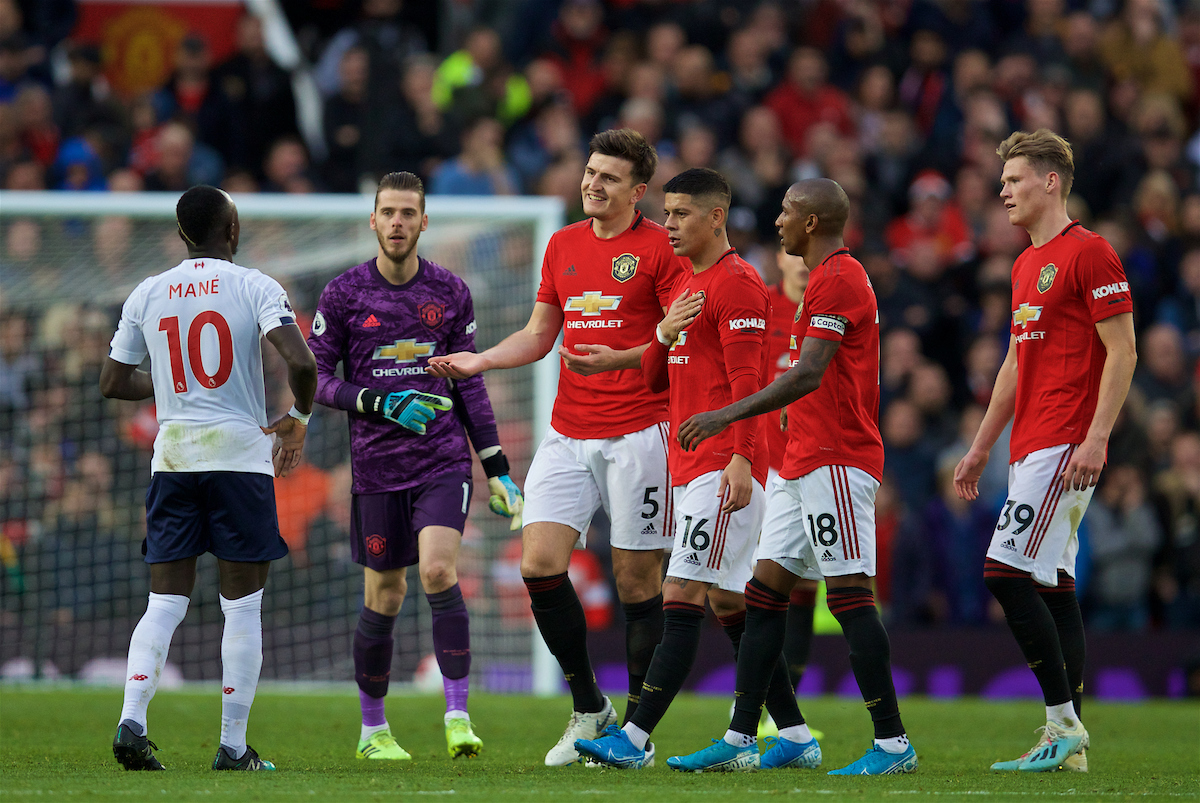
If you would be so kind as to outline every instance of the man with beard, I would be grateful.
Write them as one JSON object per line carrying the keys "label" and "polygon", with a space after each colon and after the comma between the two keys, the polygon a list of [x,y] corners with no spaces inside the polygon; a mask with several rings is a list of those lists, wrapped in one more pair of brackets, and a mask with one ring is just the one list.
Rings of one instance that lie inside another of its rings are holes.
{"label": "man with beard", "polygon": [[[493,512],[513,518],[513,529],[519,528],[523,497],[511,479],[482,376],[452,382],[425,373],[426,361],[433,355],[475,350],[473,304],[467,285],[445,268],[417,256],[418,237],[428,226],[423,183],[412,172],[393,172],[380,180],[370,221],[379,241],[378,256],[339,275],[322,292],[309,341],[318,363],[317,402],[348,411],[351,437],[352,492],[351,557],[364,566],[364,602],[354,639],[353,655],[363,717],[357,758],[403,760],[412,758],[394,740],[383,711],[394,646],[392,631],[407,589],[406,568],[419,563],[420,579],[432,609],[434,650],[443,676],[447,710],[444,719],[449,753],[453,758],[477,755],[482,747],[467,714],[470,660],[468,613],[457,579],[456,564],[471,496],[471,461],[468,436],[487,474]],[[344,379],[335,374],[340,360]]]}

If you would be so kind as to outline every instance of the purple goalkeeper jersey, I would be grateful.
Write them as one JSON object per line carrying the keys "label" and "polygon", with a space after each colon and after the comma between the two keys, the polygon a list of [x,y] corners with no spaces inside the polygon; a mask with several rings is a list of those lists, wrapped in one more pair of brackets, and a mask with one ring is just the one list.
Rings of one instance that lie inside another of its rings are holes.
{"label": "purple goalkeeper jersey", "polygon": [[[415,277],[403,285],[392,285],[381,276],[374,259],[354,267],[330,281],[321,294],[308,342],[317,360],[319,376],[316,402],[348,411],[354,494],[368,494],[407,489],[437,476],[455,473],[469,475],[472,468],[467,436],[477,451],[499,444],[493,412],[481,374],[458,382],[426,374],[427,358],[462,351],[475,351],[474,336],[476,325],[471,296],[465,282],[444,268],[422,258]],[[364,387],[382,393],[414,389],[449,397],[453,402],[453,410],[441,411],[427,425],[427,434],[419,435],[380,417],[357,413],[357,398]],[[343,366],[343,379],[335,375],[339,361]]]}

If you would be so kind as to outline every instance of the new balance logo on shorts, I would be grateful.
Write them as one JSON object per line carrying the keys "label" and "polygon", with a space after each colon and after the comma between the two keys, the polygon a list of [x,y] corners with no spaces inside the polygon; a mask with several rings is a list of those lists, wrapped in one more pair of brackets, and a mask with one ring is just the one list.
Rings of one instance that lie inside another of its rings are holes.
{"label": "new balance logo on shorts", "polygon": [[1015,543],[1015,539],[1010,538],[1002,543],[1000,547],[1013,551],[1018,551],[1017,547]]}
{"label": "new balance logo on shorts", "polygon": [[698,555],[694,552],[693,552],[683,559],[685,563],[697,566],[701,565],[701,561],[699,560]]}
{"label": "new balance logo on shorts", "polygon": [[829,550],[825,550],[820,559],[822,561],[833,561],[836,559]]}
{"label": "new balance logo on shorts", "polygon": [[657,533],[656,529],[653,523],[649,523],[641,532],[642,535],[653,535]]}

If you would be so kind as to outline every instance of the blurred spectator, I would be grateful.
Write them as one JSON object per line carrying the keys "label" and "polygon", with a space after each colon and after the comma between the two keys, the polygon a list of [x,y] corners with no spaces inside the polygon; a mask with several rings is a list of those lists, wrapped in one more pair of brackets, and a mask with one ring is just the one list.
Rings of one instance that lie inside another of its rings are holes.
{"label": "blurred spectator", "polygon": [[185,124],[172,121],[159,129],[155,144],[156,159],[153,168],[144,177],[146,189],[152,191],[172,191],[181,192],[197,184],[218,184],[222,173],[220,156],[202,143],[197,143],[192,133]]}
{"label": "blurred spectator", "polygon": [[476,27],[468,35],[462,48],[449,56],[438,66],[433,83],[433,97],[439,109],[450,114],[456,122],[461,123],[482,116],[491,116],[508,126],[523,117],[530,109],[531,95],[527,81],[505,61],[498,34],[488,27]]}
{"label": "blurred spectator", "polygon": [[854,136],[855,127],[850,100],[842,91],[828,83],[828,69],[825,57],[821,51],[811,47],[800,47],[795,49],[789,61],[785,80],[768,93],[763,103],[779,117],[782,130],[794,156],[806,155],[808,129],[818,122],[831,123],[842,136]]}
{"label": "blurred spectator", "polygon": [[678,136],[677,147],[678,157],[683,169],[700,168],[714,168],[714,163],[717,153],[717,139],[715,133],[708,126],[701,124],[693,124],[682,128]]}
{"label": "blurred spectator", "polygon": [[307,149],[298,136],[284,136],[272,144],[268,150],[263,169],[266,178],[261,187],[263,192],[308,193],[319,191],[320,187],[311,170]]}
{"label": "blurred spectator", "polygon": [[519,192],[520,180],[514,168],[507,163],[502,146],[504,133],[500,122],[492,118],[483,117],[469,124],[461,136],[462,151],[458,157],[442,163],[432,175],[429,189],[431,194],[474,195],[510,195]]}
{"label": "blurred spectator", "polygon": [[1131,465],[1119,463],[1106,467],[1088,511],[1088,551],[1090,562],[1086,607],[1089,626],[1095,630],[1122,631],[1141,630],[1148,624],[1153,557],[1161,546],[1162,536],[1154,510],[1148,502],[1145,481],[1139,471]]}
{"label": "blurred spectator", "polygon": [[936,30],[923,29],[915,31],[911,39],[909,65],[898,81],[897,91],[898,99],[912,114],[918,130],[924,137],[931,133],[939,109],[950,92],[950,81],[945,66],[947,55],[946,42]]}
{"label": "blurred spectator", "polygon": [[934,489],[934,464],[937,448],[927,439],[920,410],[911,402],[904,399],[895,399],[882,414],[881,431],[885,448],[885,462],[893,479],[899,496],[908,510],[917,511],[923,509]]}
{"label": "blurred spectator", "polygon": [[1004,52],[1018,52],[1028,54],[1042,67],[1055,64],[1064,64],[1067,59],[1059,33],[1064,21],[1063,16],[1066,4],[1063,0],[1030,0],[1025,3],[1026,13],[1024,24],[1020,30],[1009,36],[1003,48]]}
{"label": "blurred spectator", "polygon": [[123,168],[112,171],[107,178],[107,187],[110,192],[141,192],[144,188],[144,182],[141,176],[131,169]]}
{"label": "blurred spectator", "polygon": [[1112,128],[1106,119],[1104,99],[1100,91],[1088,87],[1071,91],[1066,98],[1065,115],[1065,135],[1071,143],[1076,164],[1088,166],[1083,170],[1077,170],[1071,194],[1085,199],[1092,216],[1106,215],[1115,205],[1128,203],[1132,198],[1137,179],[1137,166],[1133,149],[1125,136]]}
{"label": "blurred spectator", "polygon": [[761,40],[752,28],[741,28],[730,34],[724,53],[724,64],[730,83],[730,89],[739,99],[743,107],[759,103],[776,80],[768,61],[767,44]]}
{"label": "blurred spectator", "polygon": [[157,120],[175,119],[188,123],[196,140],[214,149],[224,161],[233,166],[255,168],[247,161],[249,154],[247,143],[248,127],[256,116],[242,116],[223,92],[212,74],[212,58],[208,43],[200,36],[190,35],[181,41],[175,52],[175,68],[165,86],[152,96]]}
{"label": "blurred spectator", "polygon": [[844,17],[839,23],[834,42],[829,52],[831,81],[844,91],[851,92],[859,84],[867,71],[881,67],[894,75],[897,71],[897,66],[903,63],[906,55],[898,41],[888,37],[879,7],[876,3],[856,1],[848,4]]}
{"label": "blurred spectator", "polygon": [[440,162],[457,154],[460,138],[452,124],[434,102],[433,88],[436,65],[429,57],[418,56],[410,59],[406,66],[402,80],[402,99],[385,117],[389,136],[382,158],[374,162],[370,154],[365,154],[361,159],[364,168],[374,179],[392,170],[409,170],[428,180]]}
{"label": "blurred spectator", "polygon": [[0,315],[0,444],[5,452],[11,450],[11,439],[17,415],[29,408],[30,380],[41,373],[41,363],[31,348],[29,324],[25,316],[14,312],[7,312]]}
{"label": "blurred spectator", "polygon": [[98,128],[105,132],[106,138],[115,146],[125,146],[124,111],[118,101],[111,96],[109,85],[103,75],[100,50],[94,44],[74,43],[66,50],[69,69],[68,80],[54,90],[52,101],[55,121],[65,137],[79,136],[89,129]]}
{"label": "blurred spectator", "polygon": [[885,116],[895,103],[895,80],[893,74],[885,65],[873,65],[862,72],[858,84],[854,87],[857,104],[857,122],[859,134],[859,143],[865,153],[870,154],[877,152],[882,144],[884,120]]}
{"label": "blurred spectator", "polygon": [[1157,322],[1171,325],[1183,333],[1188,359],[1193,362],[1200,353],[1200,248],[1192,248],[1182,256],[1179,266],[1179,285],[1177,290],[1163,299],[1158,306],[1155,317]]}
{"label": "blurred spectator", "polygon": [[542,172],[535,190],[540,196],[557,197],[563,201],[566,212],[566,219],[569,224],[586,218],[583,209],[580,189],[581,179],[586,163],[581,154],[566,153],[562,155]]}
{"label": "blurred spectator", "polygon": [[952,399],[950,382],[944,367],[926,360],[914,368],[909,380],[907,398],[918,410],[922,419],[926,442],[938,450],[950,444],[957,436],[958,418],[951,406]]}
{"label": "blurred spectator", "polygon": [[1178,329],[1168,324],[1157,324],[1144,331],[1139,339],[1139,362],[1135,371],[1134,384],[1150,402],[1168,401],[1183,409],[1190,409],[1192,405],[1191,379],[1184,347],[1183,337]]}
{"label": "blurred spectator", "polygon": [[260,179],[263,162],[269,145],[285,135],[297,135],[296,111],[290,75],[274,62],[266,50],[261,19],[247,12],[238,20],[236,31],[237,52],[213,71],[212,80],[228,100],[236,118],[254,123],[245,126],[244,157],[240,160],[233,160],[234,165],[252,170]]}
{"label": "blurred spectator", "polygon": [[775,224],[783,197],[790,182],[788,171],[790,155],[782,136],[778,119],[771,110],[763,106],[751,107],[742,117],[737,144],[723,150],[719,156],[717,168],[730,182],[735,204],[753,209],[759,238],[773,240],[777,235]]}
{"label": "blurred spectator", "polygon": [[34,191],[47,189],[45,181],[45,170],[39,163],[29,160],[23,160],[11,164],[7,171],[4,182],[4,190]]}
{"label": "blurred spectator", "polygon": [[1188,100],[1192,89],[1192,81],[1177,40],[1167,35],[1163,25],[1161,0],[1124,0],[1120,14],[1107,24],[1101,37],[1100,52],[1111,75],[1118,83],[1131,79],[1144,92],[1162,92],[1173,96],[1182,103]]}
{"label": "blurred spectator", "polygon": [[1073,87],[1087,89],[1102,93],[1107,83],[1107,71],[1099,52],[1100,27],[1097,19],[1086,10],[1076,10],[1069,14],[1060,30],[1067,69]]}
{"label": "blurred spectator", "polygon": [[361,47],[367,52],[370,72],[368,95],[374,103],[386,104],[395,98],[395,78],[408,58],[429,51],[424,35],[419,30],[400,19],[402,0],[365,0],[362,4],[362,18],[338,31],[329,41],[322,52],[315,70],[315,79],[323,95],[329,97],[337,92],[340,81],[340,67],[344,53],[354,47]]}
{"label": "blurred spectator", "polygon": [[344,51],[339,67],[339,81],[336,93],[327,99],[324,105],[324,120],[323,127],[328,153],[324,166],[324,176],[331,189],[336,192],[353,192],[357,190],[360,167],[359,153],[366,113],[368,70],[368,57],[365,49],[354,47]]}
{"label": "blurred spectator", "polygon": [[17,126],[21,144],[34,160],[46,168],[53,166],[61,140],[60,131],[54,121],[52,101],[49,93],[42,85],[29,83],[23,86],[17,94],[14,103]]}
{"label": "blurred spectator", "polygon": [[609,34],[604,25],[604,8],[599,0],[566,0],[559,8],[558,15],[551,28],[549,39],[541,49],[558,68],[563,78],[563,85],[570,97],[575,113],[581,117],[587,116],[605,88],[606,80],[601,57]]}
{"label": "blurred spectator", "polygon": [[74,190],[102,190],[106,188],[103,166],[89,137],[72,138],[62,144],[52,170],[54,177],[55,189]]}
{"label": "blurred spectator", "polygon": [[576,118],[567,104],[552,104],[544,107],[531,122],[518,125],[513,131],[508,149],[509,158],[521,179],[521,185],[526,192],[534,192],[539,178],[550,165],[561,160],[585,153],[582,136]]}
{"label": "blurred spectator", "polygon": [[666,134],[670,139],[678,139],[688,129],[700,125],[704,126],[714,133],[720,146],[726,146],[734,141],[737,121],[744,109],[738,106],[737,99],[729,94],[725,85],[719,88],[713,56],[707,48],[699,45],[692,45],[680,50],[673,63],[665,110],[668,123]]}
{"label": "blurred spectator", "polygon": [[27,80],[29,63],[28,50],[24,35],[18,31],[0,37],[0,103],[11,103]]}
{"label": "blurred spectator", "polygon": [[1153,487],[1161,517],[1164,522],[1167,541],[1156,557],[1154,585],[1157,609],[1169,625],[1177,628],[1200,627],[1200,435],[1195,432],[1183,432],[1176,437],[1171,447],[1171,466],[1156,476]]}
{"label": "blurred spectator", "polygon": [[974,245],[962,213],[951,197],[951,186],[943,176],[933,171],[924,171],[915,178],[908,191],[910,208],[908,214],[893,220],[886,230],[885,236],[893,260],[900,265],[911,265],[914,258],[914,249],[922,245],[930,246],[941,269],[963,262],[974,255]]}

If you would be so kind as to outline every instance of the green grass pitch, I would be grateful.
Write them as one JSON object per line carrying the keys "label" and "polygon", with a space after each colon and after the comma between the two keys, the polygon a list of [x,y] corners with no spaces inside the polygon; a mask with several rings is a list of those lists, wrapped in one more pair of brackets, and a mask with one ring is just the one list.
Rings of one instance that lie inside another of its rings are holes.
{"label": "green grass pitch", "polygon": [[678,774],[665,767],[665,757],[698,749],[723,733],[728,717],[729,699],[681,695],[654,736],[659,764],[643,771],[543,767],[543,754],[559,737],[569,715],[569,700],[474,694],[471,711],[486,748],[478,759],[451,761],[445,752],[440,696],[391,696],[388,716],[400,744],[415,756],[412,762],[367,762],[354,759],[359,724],[355,694],[286,694],[271,688],[258,693],[250,726],[250,743],[280,768],[276,773],[215,773],[209,770],[219,736],[219,691],[160,692],[150,709],[150,736],[159,746],[166,773],[125,773],[112,758],[111,741],[121,703],[121,690],[4,686],[0,688],[0,796],[7,800],[264,801],[450,800],[455,803],[599,801],[650,803],[786,800],[850,801],[931,799],[938,800],[1034,801],[1067,797],[1082,800],[1200,800],[1200,706],[1195,702],[1157,701],[1125,705],[1088,702],[1085,714],[1092,740],[1091,773],[993,774],[987,768],[993,760],[1014,758],[1034,744],[1042,706],[1036,702],[935,701],[913,696],[902,700],[902,713],[921,762],[916,774],[876,778],[832,778],[824,772],[858,758],[870,745],[870,721],[860,701],[831,696],[802,701],[808,721],[823,731],[824,769],[722,774]]}

